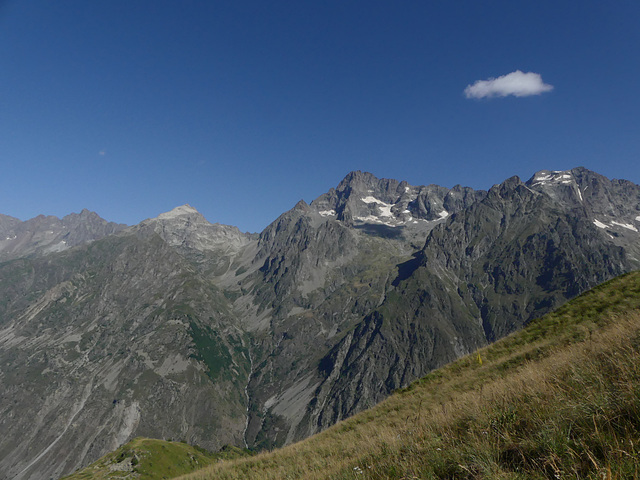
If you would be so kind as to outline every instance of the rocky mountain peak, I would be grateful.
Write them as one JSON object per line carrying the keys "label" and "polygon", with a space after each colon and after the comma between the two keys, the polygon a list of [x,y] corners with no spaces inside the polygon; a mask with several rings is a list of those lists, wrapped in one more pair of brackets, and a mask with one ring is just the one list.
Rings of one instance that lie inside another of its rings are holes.
{"label": "rocky mountain peak", "polygon": [[162,213],[154,219],[161,220],[169,220],[177,218],[177,217],[186,216],[198,215],[204,219],[197,209],[187,204],[179,206],[167,212]]}
{"label": "rocky mountain peak", "polygon": [[298,201],[294,207],[295,210],[300,210],[306,212],[308,212],[310,209],[309,205],[302,199]]}
{"label": "rocky mountain peak", "polygon": [[358,191],[365,190],[374,186],[379,182],[379,179],[374,175],[368,172],[364,172],[357,170],[359,171],[353,171],[347,174],[344,179],[340,182],[336,190],[339,191],[351,190]]}
{"label": "rocky mountain peak", "polygon": [[501,183],[495,185],[489,189],[488,196],[490,198],[501,198],[503,199],[512,197],[514,191],[519,187],[524,185],[518,176],[512,176]]}
{"label": "rocky mountain peak", "polygon": [[[108,224],[108,222],[102,218],[95,212],[85,208],[79,213],[72,213],[64,216],[61,220],[64,225],[89,224]],[[41,217],[44,218],[48,218],[54,221],[58,221],[57,217]],[[124,228],[127,226],[121,223],[120,227]]]}
{"label": "rocky mountain peak", "polygon": [[357,223],[374,223],[392,225],[397,224],[396,214],[391,212],[391,207],[398,202],[403,192],[398,189],[400,182],[390,179],[379,179],[369,172],[353,171],[346,175],[336,188],[317,198],[311,204],[312,209],[324,217],[332,217],[348,224]]}
{"label": "rocky mountain peak", "polygon": [[526,186],[535,191],[543,193],[551,197],[565,206],[569,208],[583,208],[585,200],[583,195],[585,179],[592,178],[592,173],[585,169],[572,169],[574,170],[556,171],[542,170],[536,173],[526,182]]}
{"label": "rocky mountain peak", "polygon": [[541,170],[536,172],[527,183],[533,186],[541,185],[562,184],[568,184],[575,180],[571,170],[563,171],[557,171]]}
{"label": "rocky mountain peak", "polygon": [[406,227],[423,230],[432,228],[435,223],[444,219],[483,197],[486,193],[482,191],[475,191],[471,188],[458,186],[450,189],[436,185],[414,186],[405,181],[400,182],[393,179],[378,178],[367,172],[355,171],[349,173],[336,188],[319,197],[311,203],[311,207],[320,215],[355,225],[382,225],[386,227]]}
{"label": "rocky mountain peak", "polygon": [[62,251],[75,246],[90,242],[125,229],[126,225],[106,221],[94,212],[84,209],[80,214],[74,213],[66,216],[61,219],[55,216],[40,215],[23,222],[13,217],[3,216],[0,220],[0,261],[31,255],[44,255]]}
{"label": "rocky mountain peak", "polygon": [[611,180],[599,174],[584,167],[576,167],[569,170],[541,170],[535,173],[526,183],[529,187],[537,187],[544,186],[548,187],[564,185],[577,184],[581,187],[585,187],[590,184],[623,183],[628,183],[632,185],[632,183],[624,180]]}
{"label": "rocky mountain peak", "polygon": [[139,226],[133,228],[145,229],[150,228],[172,246],[178,247],[184,252],[208,252],[215,251],[220,254],[227,254],[236,252],[250,241],[250,235],[243,233],[235,226],[223,225],[218,223],[212,224],[195,208],[188,204],[184,204],[143,222]]}
{"label": "rocky mountain peak", "polygon": [[532,190],[546,194],[559,204],[568,210],[577,210],[591,220],[592,224],[599,228],[602,233],[619,245],[634,249],[640,229],[640,190],[637,185],[625,180],[611,180],[597,173],[582,167],[578,167],[573,169],[564,171],[555,171],[543,170],[536,172],[526,184]]}

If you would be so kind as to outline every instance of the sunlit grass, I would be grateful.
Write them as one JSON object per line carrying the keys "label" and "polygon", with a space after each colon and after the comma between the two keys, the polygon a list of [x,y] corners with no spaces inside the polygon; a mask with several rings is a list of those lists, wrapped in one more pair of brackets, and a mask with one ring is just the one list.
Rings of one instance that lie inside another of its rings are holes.
{"label": "sunlit grass", "polygon": [[219,462],[180,479],[365,479],[458,479],[639,478],[640,458],[637,451],[640,440],[640,274],[636,272],[614,280],[580,297],[554,313],[535,322],[526,329],[431,374],[377,406],[338,424],[320,434],[285,448],[243,459]]}
{"label": "sunlit grass", "polygon": [[105,480],[128,479],[151,480],[173,478],[184,473],[193,471],[221,459],[228,459],[242,456],[247,454],[243,450],[231,447],[215,454],[206,451],[200,448],[185,444],[186,443],[143,438],[136,438],[82,470],[64,479],[67,480]]}

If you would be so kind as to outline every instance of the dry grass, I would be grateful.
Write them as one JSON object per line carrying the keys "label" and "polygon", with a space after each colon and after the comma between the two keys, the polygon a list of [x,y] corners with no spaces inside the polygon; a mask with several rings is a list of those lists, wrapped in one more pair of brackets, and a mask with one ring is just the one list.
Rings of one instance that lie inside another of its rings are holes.
{"label": "dry grass", "polygon": [[578,299],[552,315],[547,316],[525,330],[484,349],[477,354],[471,355],[433,373],[379,405],[336,425],[320,434],[286,448],[240,460],[221,462],[180,478],[185,479],[436,479],[566,479],[613,479],[640,478],[640,458],[637,451],[640,437],[640,275],[636,273],[618,279]]}

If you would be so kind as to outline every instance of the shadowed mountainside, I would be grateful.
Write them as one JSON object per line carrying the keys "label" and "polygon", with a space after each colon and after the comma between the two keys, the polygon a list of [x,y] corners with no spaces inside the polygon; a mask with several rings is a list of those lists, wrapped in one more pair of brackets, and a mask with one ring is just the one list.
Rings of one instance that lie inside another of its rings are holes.
{"label": "shadowed mountainside", "polygon": [[261,450],[301,440],[379,402],[432,370],[500,339],[597,284],[640,266],[640,187],[624,180],[611,180],[582,168],[561,172],[540,171],[525,183],[515,176],[485,192],[462,187],[417,186],[353,171],[336,187],[309,204],[302,200],[259,234],[246,234],[233,227],[210,223],[188,204],[123,230],[86,212],[66,222],[78,244],[60,251],[51,250],[52,243],[15,218],[1,216],[0,227],[14,245],[32,245],[12,252],[0,265],[0,424],[4,434],[0,442],[0,478],[48,478],[68,473],[91,462],[137,436],[179,439],[214,451],[227,444]]}

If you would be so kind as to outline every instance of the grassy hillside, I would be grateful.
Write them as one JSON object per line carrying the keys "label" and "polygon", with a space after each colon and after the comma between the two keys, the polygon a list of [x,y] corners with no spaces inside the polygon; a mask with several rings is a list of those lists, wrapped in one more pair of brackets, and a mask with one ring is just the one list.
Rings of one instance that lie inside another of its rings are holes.
{"label": "grassy hillside", "polygon": [[[531,323],[526,329],[432,373],[373,408],[340,423],[320,434],[288,447],[250,457],[219,461],[197,460],[206,467],[178,478],[183,480],[238,479],[615,479],[640,478],[640,272],[634,272],[606,283],[570,302],[556,312]],[[93,466],[70,478],[171,478],[185,455],[167,452],[164,445],[151,452],[148,461],[159,468],[146,470],[143,476],[106,476],[92,473]],[[128,444],[111,455],[112,461],[133,448]],[[168,442],[137,440],[160,446]]]}
{"label": "grassy hillside", "polygon": [[223,459],[237,458],[247,454],[243,450],[232,447],[214,454],[197,447],[190,446],[184,443],[142,438],[136,438],[82,470],[64,478],[66,480],[81,480],[85,479],[100,480],[131,479],[148,480],[167,479],[199,469],[205,466]]}
{"label": "grassy hillside", "polygon": [[180,478],[184,480],[321,478],[344,479],[524,479],[563,478],[587,479],[640,478],[640,273],[636,272],[613,280],[581,296],[555,312],[534,322],[525,329],[431,374],[377,406],[336,425],[323,433],[286,448],[244,459],[220,462]]}

